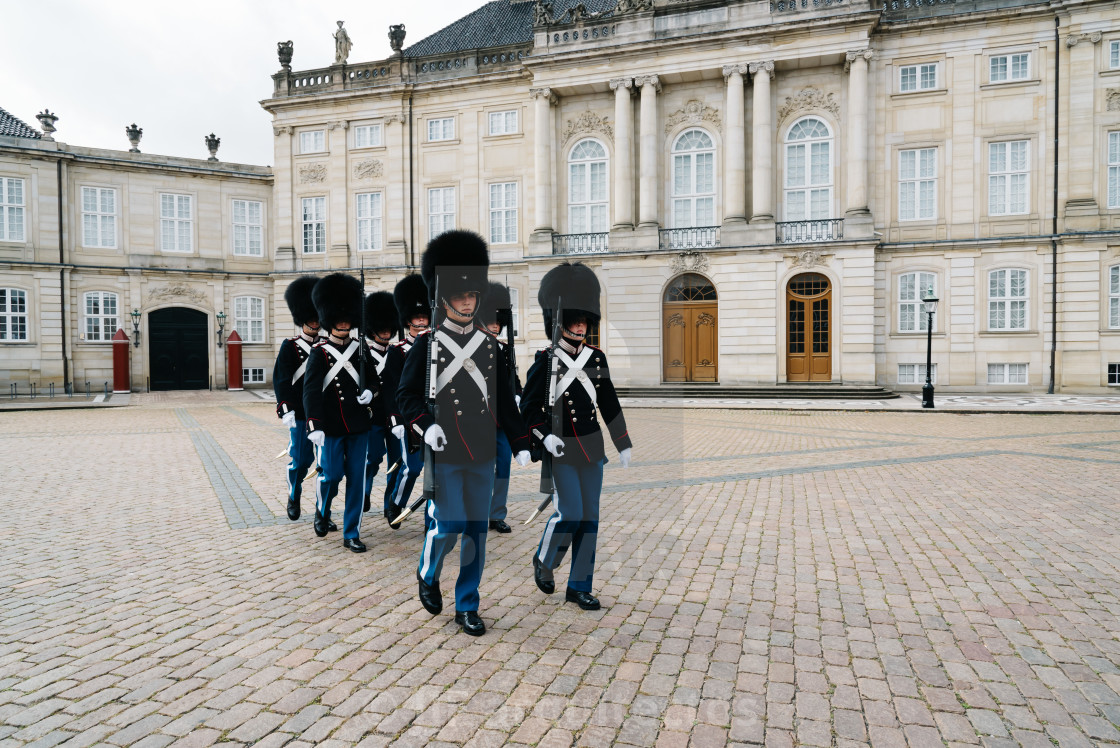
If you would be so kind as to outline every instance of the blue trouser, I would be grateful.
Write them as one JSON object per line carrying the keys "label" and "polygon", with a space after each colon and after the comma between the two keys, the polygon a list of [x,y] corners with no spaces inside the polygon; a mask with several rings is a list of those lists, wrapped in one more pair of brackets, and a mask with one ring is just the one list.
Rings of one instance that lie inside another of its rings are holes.
{"label": "blue trouser", "polygon": [[316,486],[317,512],[329,519],[332,498],[337,494],[340,482],[345,476],[346,482],[343,522],[343,536],[346,540],[359,538],[363,508],[365,468],[367,456],[369,432],[342,436],[327,436],[323,446],[318,449],[318,461],[322,472]]}
{"label": "blue trouser", "polygon": [[556,492],[554,496],[555,510],[546,525],[538,550],[538,558],[547,569],[557,569],[570,545],[572,550],[571,567],[567,586],[574,591],[592,592],[592,587],[604,459],[591,464],[577,465],[553,461],[553,470]]}
{"label": "blue trouser", "polygon": [[455,589],[456,611],[477,611],[479,604],[478,586],[481,580],[484,565],[489,505],[493,487],[494,461],[458,464],[443,462],[437,458],[435,462],[436,499],[428,503],[427,513],[431,519],[431,525],[426,533],[420,561],[419,573],[427,584],[438,584],[444,559],[453,548],[460,534],[460,570]]}
{"label": "blue trouser", "polygon": [[287,474],[289,500],[298,503],[302,493],[302,483],[314,461],[314,447],[307,438],[306,425],[306,420],[296,420],[296,426],[290,429],[290,440],[288,451],[290,458]]}
{"label": "blue trouser", "polygon": [[494,486],[490,507],[489,520],[494,521],[504,520],[507,515],[507,506],[512,454],[511,446],[505,433],[500,428],[497,432]]}
{"label": "blue trouser", "polygon": [[364,497],[369,497],[372,491],[373,483],[379,469],[382,459],[388,451],[388,443],[392,441],[392,437],[383,426],[373,426],[368,433],[369,437],[365,474],[365,488]]}
{"label": "blue trouser", "polygon": [[418,449],[414,452],[408,452],[407,436],[395,441],[396,447],[404,456],[402,463],[395,473],[389,476],[386,497],[386,507],[390,502],[403,509],[408,505],[409,499],[415,483],[423,467],[424,448]]}

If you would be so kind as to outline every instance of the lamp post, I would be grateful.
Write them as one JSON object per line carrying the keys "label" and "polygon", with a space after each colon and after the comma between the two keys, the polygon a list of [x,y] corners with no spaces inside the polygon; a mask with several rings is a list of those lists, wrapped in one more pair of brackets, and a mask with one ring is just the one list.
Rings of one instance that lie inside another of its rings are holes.
{"label": "lamp post", "polygon": [[132,323],[133,337],[133,345],[138,348],[140,344],[139,327],[140,329],[141,312],[135,308],[131,311],[130,315]]}
{"label": "lamp post", "polygon": [[227,317],[223,310],[216,315],[218,324],[217,335],[217,343],[219,347],[222,347],[223,342],[222,338],[225,322]]}
{"label": "lamp post", "polygon": [[931,380],[932,362],[932,339],[933,317],[939,300],[933,293],[932,284],[922,299],[922,308],[927,315],[927,354],[925,383],[922,390],[923,395],[922,408],[934,408],[934,388]]}

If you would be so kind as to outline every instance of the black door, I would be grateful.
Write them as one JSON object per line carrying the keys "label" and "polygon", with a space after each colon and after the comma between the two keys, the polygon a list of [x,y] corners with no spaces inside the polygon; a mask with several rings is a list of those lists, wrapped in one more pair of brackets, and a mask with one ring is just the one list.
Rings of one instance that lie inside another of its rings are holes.
{"label": "black door", "polygon": [[207,344],[207,314],[191,309],[174,307],[154,311],[149,314],[149,332],[150,390],[208,389],[210,385]]}

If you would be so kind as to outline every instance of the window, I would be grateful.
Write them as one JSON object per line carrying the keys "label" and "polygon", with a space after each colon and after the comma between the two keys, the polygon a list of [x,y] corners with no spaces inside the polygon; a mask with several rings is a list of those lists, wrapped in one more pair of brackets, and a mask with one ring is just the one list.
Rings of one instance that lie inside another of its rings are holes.
{"label": "window", "polygon": [[96,342],[111,341],[119,326],[118,321],[118,299],[117,294],[106,292],[91,292],[85,294],[85,338],[87,342]]}
{"label": "window", "polygon": [[0,178],[0,241],[17,242],[25,242],[24,215],[24,180],[12,178]]}
{"label": "window", "polygon": [[357,239],[358,251],[378,251],[382,249],[382,193],[357,194],[356,198],[357,202]]}
{"label": "window", "polygon": [[28,330],[27,299],[26,292],[20,289],[0,288],[0,341],[24,341],[28,339]]}
{"label": "window", "polygon": [[309,153],[322,152],[326,150],[325,143],[325,131],[321,130],[301,132],[299,137],[300,147],[300,153]]}
{"label": "window", "polygon": [[511,303],[511,315],[513,330],[513,334],[514,338],[519,337],[520,324],[519,291],[517,288],[511,287],[509,288]]}
{"label": "window", "polygon": [[989,330],[1027,330],[1027,271],[1020,269],[1002,269],[989,272]]}
{"label": "window", "polygon": [[1029,76],[1029,67],[1030,53],[1018,53],[1016,54],[992,56],[990,60],[990,76],[988,80],[992,83],[1027,80]]}
{"label": "window", "polygon": [[935,274],[926,272],[918,273],[909,273],[899,276],[899,319],[898,328],[900,332],[911,332],[926,331],[928,327],[929,315],[922,310],[921,299],[928,294],[936,294]]}
{"label": "window", "polygon": [[830,219],[832,208],[832,193],[831,132],[823,121],[813,118],[806,118],[795,123],[788,133],[786,147],[784,209],[786,221]]}
{"label": "window", "polygon": [[233,238],[235,255],[252,256],[259,257],[263,255],[263,236],[262,203],[257,201],[233,200]]}
{"label": "window", "polygon": [[899,221],[935,219],[936,204],[937,148],[924,148],[899,151]]}
{"label": "window", "polygon": [[1107,372],[1108,374],[1108,386],[1115,386],[1120,385],[1120,363],[1109,363]]}
{"label": "window", "polygon": [[261,297],[234,297],[234,328],[245,343],[264,343],[264,301]]}
{"label": "window", "polygon": [[900,66],[900,73],[899,88],[900,92],[910,92],[937,89],[937,63],[925,63],[927,64]]}
{"label": "window", "polygon": [[1013,364],[988,364],[988,385],[1014,384],[1027,384],[1027,364],[1023,363]]}
{"label": "window", "polygon": [[448,117],[449,118],[428,119],[428,138],[429,142],[452,140],[454,139],[454,118]]}
{"label": "window", "polygon": [[1028,176],[1029,162],[1028,147],[1029,141],[1013,141],[989,144],[989,215],[1025,214],[1028,210]]}
{"label": "window", "polygon": [[715,201],[714,144],[709,134],[699,129],[690,129],[681,134],[674,143],[672,150],[672,219],[674,228],[707,227],[715,224]]}
{"label": "window", "polygon": [[1109,329],[1120,329],[1120,265],[1109,267]]}
{"label": "window", "polygon": [[316,254],[325,252],[326,231],[326,201],[325,197],[302,198],[302,222],[303,254]]}
{"label": "window", "polygon": [[493,112],[489,113],[488,118],[489,125],[488,134],[492,136],[499,135],[516,134],[518,131],[518,110],[507,110],[509,111]]}
{"label": "window", "polygon": [[160,194],[160,209],[161,247],[162,251],[179,252],[190,252],[192,248],[192,197],[188,195]]}
{"label": "window", "polygon": [[445,232],[451,230],[455,227],[455,188],[450,186],[445,188],[432,188],[428,189],[429,239],[435,238]]}
{"label": "window", "polygon": [[569,233],[604,233],[608,231],[609,209],[608,199],[607,156],[605,147],[599,141],[588,139],[575,144],[569,156],[569,191],[568,195],[569,211]]}
{"label": "window", "polygon": [[1109,43],[1109,64],[1108,62],[1109,69],[1120,69],[1120,40],[1114,40]]}
{"label": "window", "polygon": [[[926,376],[926,364],[899,364],[898,369],[898,384],[924,384]],[[931,384],[936,384],[937,376],[937,364],[933,364],[930,373]]]}
{"label": "window", "polygon": [[516,182],[489,184],[490,216],[489,222],[490,228],[490,244],[497,244],[516,243],[518,238],[517,203],[518,198]]}
{"label": "window", "polygon": [[87,248],[116,248],[116,190],[108,188],[83,187],[81,189],[82,209],[83,246]]}
{"label": "window", "polygon": [[383,145],[381,124],[368,125],[356,126],[353,131],[354,143],[354,148],[379,147]]}
{"label": "window", "polygon": [[1108,132],[1108,163],[1107,167],[1108,189],[1108,208],[1120,208],[1120,131]]}
{"label": "window", "polygon": [[265,372],[264,368],[243,368],[243,384],[250,384],[265,383]]}

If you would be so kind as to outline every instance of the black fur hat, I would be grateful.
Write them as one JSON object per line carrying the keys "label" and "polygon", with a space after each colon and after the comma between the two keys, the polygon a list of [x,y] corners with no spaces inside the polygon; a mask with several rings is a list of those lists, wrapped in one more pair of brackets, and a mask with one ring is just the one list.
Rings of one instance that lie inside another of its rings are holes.
{"label": "black fur hat", "polygon": [[305,323],[318,320],[318,315],[312,299],[312,291],[319,279],[312,276],[301,276],[292,281],[285,290],[284,297],[293,318],[293,322],[298,327],[302,328]]}
{"label": "black fur hat", "polygon": [[407,329],[410,320],[419,315],[430,316],[430,307],[426,285],[422,277],[417,274],[409,274],[396,283],[393,293],[393,297],[397,312],[400,326],[402,330]]}
{"label": "black fur hat", "polygon": [[319,280],[312,290],[312,300],[317,311],[320,325],[329,332],[337,322],[348,322],[356,328],[361,318],[363,291],[361,283],[356,277],[342,273],[333,273]]}
{"label": "black fur hat", "polygon": [[367,295],[364,300],[365,320],[365,328],[364,333],[366,337],[373,338],[373,333],[387,330],[397,331],[398,327],[396,310],[393,295],[385,291],[376,291]]}
{"label": "black fur hat", "polygon": [[480,305],[476,316],[479,322],[486,324],[496,322],[503,327],[507,327],[512,322],[511,303],[511,296],[508,288],[503,284],[491,281],[486,290],[483,301]]}
{"label": "black fur hat", "polygon": [[487,245],[483,238],[474,232],[463,230],[453,230],[444,233],[430,241],[421,261],[421,273],[428,290],[429,301],[433,300],[438,275],[439,292],[443,299],[462,293],[473,292],[484,295],[487,283],[487,271],[489,263]]}
{"label": "black fur hat", "polygon": [[546,272],[542,279],[538,293],[538,302],[542,310],[547,335],[551,336],[553,321],[553,313],[559,302],[562,312],[562,322],[568,321],[569,313],[578,313],[586,316],[589,327],[597,325],[601,317],[600,308],[600,284],[593,270],[579,262],[574,263],[566,262]]}

